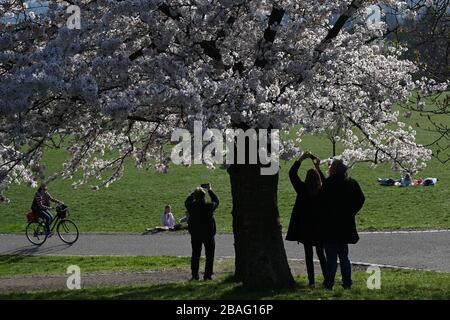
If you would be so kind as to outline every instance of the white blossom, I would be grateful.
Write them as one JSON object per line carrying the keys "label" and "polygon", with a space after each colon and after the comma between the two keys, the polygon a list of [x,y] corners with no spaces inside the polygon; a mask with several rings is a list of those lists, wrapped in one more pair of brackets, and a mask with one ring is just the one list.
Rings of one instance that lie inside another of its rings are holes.
{"label": "white blossom", "polygon": [[[6,17],[17,17],[24,9],[18,0],[6,8],[2,3],[0,72],[0,192],[13,183],[27,183],[35,185],[47,176],[38,165],[46,148],[59,138],[71,157],[63,165],[59,176],[70,179],[78,170],[82,175],[75,187],[97,178],[99,187],[109,185],[123,175],[126,158],[132,158],[137,167],[165,172],[169,169],[165,146],[175,128],[191,129],[195,120],[202,120],[204,127],[225,129],[242,126],[258,129],[271,128],[287,130],[300,125],[296,142],[284,142],[280,158],[288,159],[299,154],[301,137],[306,133],[319,133],[331,128],[341,128],[343,133],[339,138],[345,149],[341,156],[351,162],[364,161],[392,164],[393,168],[414,172],[423,168],[431,152],[415,142],[415,131],[398,124],[399,113],[392,112],[397,102],[406,102],[414,91],[426,92],[445,91],[449,84],[413,78],[418,69],[414,62],[400,59],[405,48],[392,45],[382,39],[386,24],[378,23],[369,26],[356,22],[375,1],[356,1],[359,9],[351,12],[354,23],[344,28],[330,41],[325,41],[334,17],[349,11],[350,0],[260,1],[166,1],[154,0],[94,1],[77,1],[82,13],[82,30],[70,30],[65,27],[65,6],[61,3],[49,2],[47,13],[10,23]],[[283,22],[269,28],[276,33],[272,44],[263,39],[274,3],[284,9]],[[411,10],[406,2],[387,0],[386,4],[399,11]]]}

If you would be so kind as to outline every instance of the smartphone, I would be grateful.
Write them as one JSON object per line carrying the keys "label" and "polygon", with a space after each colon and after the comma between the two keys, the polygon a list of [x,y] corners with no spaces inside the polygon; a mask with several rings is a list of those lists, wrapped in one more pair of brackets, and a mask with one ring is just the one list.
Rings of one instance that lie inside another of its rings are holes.
{"label": "smartphone", "polygon": [[201,187],[205,189],[208,189],[210,185],[209,183],[204,183],[206,184],[201,184]]}

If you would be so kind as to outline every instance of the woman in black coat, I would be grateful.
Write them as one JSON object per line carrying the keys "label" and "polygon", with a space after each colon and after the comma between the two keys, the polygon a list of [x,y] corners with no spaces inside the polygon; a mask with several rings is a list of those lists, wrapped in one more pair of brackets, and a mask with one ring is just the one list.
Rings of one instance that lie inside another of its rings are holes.
{"label": "woman in black coat", "polygon": [[322,242],[319,236],[319,209],[318,196],[322,183],[320,167],[320,160],[315,158],[314,164],[316,168],[308,170],[304,183],[298,175],[298,171],[303,160],[307,158],[313,159],[309,153],[305,152],[297,161],[295,161],[289,172],[290,180],[297,194],[296,201],[292,212],[288,230],[286,240],[291,241],[297,241],[303,243],[305,252],[305,260],[307,269],[309,284],[309,288],[315,288],[314,266],[313,257],[313,247],[316,246],[316,252],[320,262],[323,275],[325,271],[326,261]]}

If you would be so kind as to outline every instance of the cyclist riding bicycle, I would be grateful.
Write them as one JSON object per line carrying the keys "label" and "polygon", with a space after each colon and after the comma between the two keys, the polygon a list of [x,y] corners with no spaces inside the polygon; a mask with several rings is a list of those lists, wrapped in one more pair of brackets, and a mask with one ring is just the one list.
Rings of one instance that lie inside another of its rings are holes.
{"label": "cyclist riding bicycle", "polygon": [[53,217],[50,211],[51,207],[50,206],[52,201],[59,204],[63,204],[62,202],[54,198],[49,194],[47,185],[41,185],[35,194],[33,202],[31,208],[32,211],[45,221],[46,228],[46,232],[49,233],[50,231],[50,225],[53,220]]}

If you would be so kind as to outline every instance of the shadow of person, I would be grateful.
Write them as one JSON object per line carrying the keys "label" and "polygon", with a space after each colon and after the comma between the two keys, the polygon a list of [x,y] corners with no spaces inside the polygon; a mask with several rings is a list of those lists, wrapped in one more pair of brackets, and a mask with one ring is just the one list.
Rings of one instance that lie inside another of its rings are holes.
{"label": "shadow of person", "polygon": [[68,244],[57,244],[59,245],[55,245],[48,247],[38,246],[32,245],[26,246],[11,250],[3,252],[0,253],[0,255],[6,255],[4,256],[11,255],[42,255],[60,252],[72,246]]}
{"label": "shadow of person", "polygon": [[149,229],[151,228],[147,229],[145,229],[147,230],[143,232],[142,235],[155,234],[169,231],[168,229],[158,228]]}

